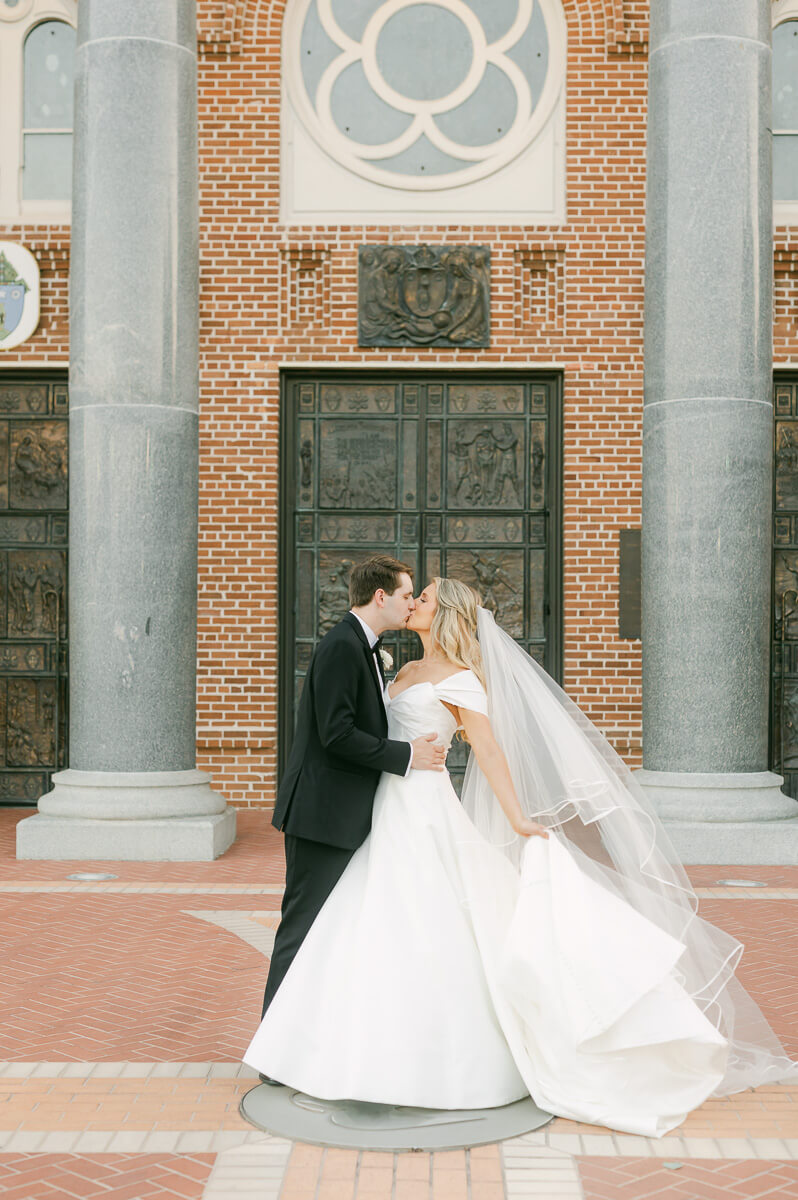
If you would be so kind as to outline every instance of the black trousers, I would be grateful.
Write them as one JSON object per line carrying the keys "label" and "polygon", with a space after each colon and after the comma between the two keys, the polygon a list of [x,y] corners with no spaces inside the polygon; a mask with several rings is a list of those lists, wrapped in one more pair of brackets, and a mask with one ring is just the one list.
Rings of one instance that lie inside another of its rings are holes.
{"label": "black trousers", "polygon": [[293,959],[325,901],[335,886],[355,851],[285,834],[286,884],[281,910],[281,921],[276,933],[264,998],[262,1013],[265,1013]]}

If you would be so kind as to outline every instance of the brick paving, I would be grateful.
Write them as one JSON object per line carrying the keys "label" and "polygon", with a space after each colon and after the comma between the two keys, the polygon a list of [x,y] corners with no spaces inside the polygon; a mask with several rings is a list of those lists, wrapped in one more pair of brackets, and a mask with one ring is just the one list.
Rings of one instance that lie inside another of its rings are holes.
{"label": "brick paving", "polygon": [[[686,1138],[707,1138],[751,1136],[798,1139],[798,1085],[769,1085],[723,1097],[711,1098],[687,1116],[685,1120],[674,1132]],[[552,1129],[559,1133],[602,1137],[610,1134],[609,1130],[589,1124],[558,1118]]]}
{"label": "brick paving", "polygon": [[770,1197],[774,1200],[794,1200],[798,1195],[798,1163],[760,1160],[724,1161],[695,1159],[684,1161],[679,1167],[667,1168],[661,1161],[648,1158],[599,1158],[583,1157],[577,1162],[585,1200],[648,1200],[731,1200],[735,1197],[746,1200]]}
{"label": "brick paving", "polygon": [[213,1163],[213,1155],[129,1154],[12,1154],[0,1156],[0,1195],[7,1200],[90,1200],[111,1197],[115,1200],[170,1200],[179,1196],[183,1200],[201,1200]]}
{"label": "brick paving", "polygon": [[[712,886],[722,879],[746,880],[767,882],[771,886],[798,886],[798,865],[732,865],[724,866],[702,864],[686,866],[686,870],[694,886]],[[756,894],[757,889],[741,889],[744,894],[751,895]]]}
{"label": "brick paving", "polygon": [[786,903],[752,899],[747,903],[704,899],[700,904],[701,915],[739,939],[746,946],[736,974],[740,981],[755,998],[789,1054],[798,1058],[798,989],[796,985],[796,964],[798,960],[798,902]]}
{"label": "brick paving", "polygon": [[[798,1198],[798,1085],[775,1085],[706,1102],[666,1139],[639,1138],[557,1118],[538,1133],[497,1146],[440,1154],[376,1154],[291,1144],[251,1128],[237,1112],[241,1098],[256,1078],[239,1060],[256,1024],[280,900],[283,845],[264,812],[240,812],[239,840],[231,853],[213,864],[15,862],[11,857],[14,823],[26,812],[0,811],[0,905],[7,944],[0,987],[3,1020],[0,1032],[0,1162],[0,1197],[21,1200],[173,1197],[230,1200],[249,1191],[262,1200],[523,1200],[535,1197],[709,1200],[722,1196]],[[701,913],[746,943],[739,976],[761,1005],[788,1051],[798,1058],[798,998],[794,964],[798,959],[798,868],[695,866],[689,872],[701,895]],[[107,871],[118,878],[105,883],[69,881],[74,872]],[[763,880],[762,889],[720,887],[723,878]]]}
{"label": "brick paving", "polygon": [[295,1143],[288,1163],[279,1200],[308,1200],[312,1197],[326,1200],[504,1200],[503,1167],[499,1145],[447,1152],[394,1154],[337,1149],[328,1149]]}
{"label": "brick paving", "polygon": [[89,1133],[117,1129],[141,1131],[178,1130],[186,1131],[249,1130],[249,1126],[238,1113],[238,1106],[245,1093],[252,1088],[255,1080],[150,1078],[145,1080],[126,1078],[53,1079],[40,1077],[21,1081],[0,1079],[0,1113],[10,1110],[19,1127],[46,1132],[78,1128]]}
{"label": "brick paving", "polygon": [[[198,1074],[185,1077],[156,1074],[157,1064],[149,1064],[149,1074],[143,1077],[128,1073],[139,1064],[98,1063],[87,1078],[56,1076],[60,1063],[29,1064],[27,1078],[0,1077],[0,1127],[47,1132],[77,1128],[92,1133],[105,1130],[180,1131],[249,1130],[249,1126],[238,1113],[239,1102],[255,1082],[253,1073],[234,1064],[218,1064],[224,1073],[214,1074],[212,1063],[188,1064],[199,1068]],[[678,1127],[676,1134],[689,1140],[763,1138],[793,1141],[798,1148],[798,1085],[775,1085],[707,1101]],[[579,1147],[614,1137],[611,1129],[558,1118],[546,1128],[555,1139],[572,1136]],[[649,1140],[630,1137],[624,1140],[633,1145]]]}
{"label": "brick paving", "polygon": [[[152,895],[137,897],[81,894],[68,898],[49,894],[1,897],[5,928],[15,931],[6,950],[0,988],[0,1010],[4,1014],[0,1036],[0,1057],[10,1059],[123,1060],[227,1060],[239,1058],[251,1037],[265,985],[267,965],[262,955],[235,935],[186,913],[187,897]],[[241,902],[234,897],[214,895],[210,907],[235,909]],[[280,897],[264,897],[260,903],[278,908]],[[189,898],[188,907],[196,909],[196,897]]]}

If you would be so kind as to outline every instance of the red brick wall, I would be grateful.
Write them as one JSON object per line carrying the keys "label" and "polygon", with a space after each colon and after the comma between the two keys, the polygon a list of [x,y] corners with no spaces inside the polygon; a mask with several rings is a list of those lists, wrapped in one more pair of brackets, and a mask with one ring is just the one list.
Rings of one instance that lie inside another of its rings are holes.
{"label": "red brick wall", "polygon": [[[202,760],[234,799],[253,802],[267,796],[274,765],[277,633],[275,625],[277,462],[279,367],[297,363],[378,367],[421,361],[425,367],[559,365],[564,373],[564,685],[631,763],[639,761],[640,644],[617,638],[617,530],[639,524],[646,60],[641,32],[624,26],[622,5],[611,5],[611,27],[601,3],[569,2],[567,224],[559,227],[387,226],[288,229],[279,225],[279,36],[283,5],[249,2],[215,34],[232,38],[232,54],[211,40],[201,62],[202,228],[205,295],[215,275],[213,311],[203,317],[202,484],[200,700]],[[492,256],[491,349],[365,350],[356,345],[356,265],[358,244],[368,241],[489,242]],[[206,37],[215,30],[209,5]]]}
{"label": "red brick wall", "polygon": [[798,229],[789,229],[782,226],[776,228],[774,243],[774,366],[790,363],[795,366],[798,359]]}
{"label": "red brick wall", "polygon": [[[418,362],[425,367],[560,366],[564,376],[564,685],[632,766],[640,762],[640,645],[617,637],[618,530],[640,523],[647,0],[564,0],[568,31],[567,223],[558,227],[379,227],[287,229],[279,224],[280,29],[285,0],[200,0],[201,380],[198,707],[198,765],[212,772],[215,786],[237,804],[266,804],[272,799],[276,756],[278,413],[280,367],[307,363],[376,368]],[[492,347],[488,349],[363,350],[356,345],[356,260],[358,243],[366,241],[489,242],[492,253]],[[66,229],[17,229],[2,234],[23,241],[37,253],[44,269],[42,325],[31,341],[5,357],[8,364],[66,362]],[[796,240],[781,238],[777,246],[777,353],[779,362],[798,358]]]}

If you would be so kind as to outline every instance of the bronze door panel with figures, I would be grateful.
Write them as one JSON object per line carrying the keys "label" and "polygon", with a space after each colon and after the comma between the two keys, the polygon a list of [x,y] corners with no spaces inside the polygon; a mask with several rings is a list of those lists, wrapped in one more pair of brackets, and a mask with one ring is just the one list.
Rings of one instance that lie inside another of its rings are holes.
{"label": "bronze door panel with figures", "polygon": [[[499,622],[558,679],[561,673],[560,601],[560,388],[557,376],[502,380],[473,374],[362,380],[295,376],[284,380],[281,509],[281,762],[285,761],[303,680],[314,646],[348,609],[347,576],[352,563],[382,550],[412,564],[419,588],[433,575],[452,574],[476,587]],[[387,632],[383,641],[398,667],[420,653],[416,635]],[[449,757],[455,776],[462,774],[465,759],[461,745]]]}
{"label": "bronze door panel with figures", "polygon": [[67,765],[67,627],[68,389],[63,377],[17,377],[0,374],[0,804],[33,804],[51,788],[51,773]]}

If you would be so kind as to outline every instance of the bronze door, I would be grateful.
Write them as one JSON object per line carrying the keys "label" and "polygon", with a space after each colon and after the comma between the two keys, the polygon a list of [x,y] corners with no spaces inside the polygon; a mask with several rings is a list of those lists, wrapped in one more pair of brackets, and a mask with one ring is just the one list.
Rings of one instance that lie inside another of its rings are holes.
{"label": "bronze door", "polygon": [[68,510],[68,389],[64,377],[1,374],[0,383],[0,665],[0,803],[33,804],[51,788],[51,773],[67,765],[67,619],[66,602]]}
{"label": "bronze door", "polygon": [[[418,589],[433,575],[453,574],[477,588],[501,625],[558,679],[561,673],[560,605],[560,485],[559,380],[557,376],[495,378],[472,373],[395,378],[289,377],[284,386],[281,587],[281,762],[288,748],[303,678],[315,644],[348,610],[347,574],[352,563],[381,550],[393,554],[414,566]],[[413,633],[387,633],[384,642],[398,667],[420,654],[420,643]],[[454,775],[461,774],[466,757],[460,748],[449,756]]]}
{"label": "bronze door", "polygon": [[784,777],[783,791],[798,800],[798,380],[780,380],[774,386],[774,487],[771,688],[771,768]]}

